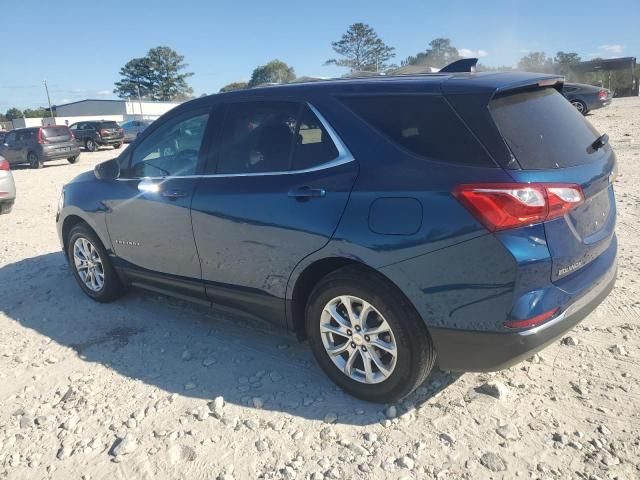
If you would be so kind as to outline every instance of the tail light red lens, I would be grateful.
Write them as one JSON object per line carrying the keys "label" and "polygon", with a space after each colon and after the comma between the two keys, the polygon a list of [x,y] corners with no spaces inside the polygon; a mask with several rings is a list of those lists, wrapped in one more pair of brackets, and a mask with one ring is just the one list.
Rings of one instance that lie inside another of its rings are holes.
{"label": "tail light red lens", "polygon": [[5,159],[1,157],[0,158],[0,170],[8,171],[10,170],[10,166],[9,162]]}
{"label": "tail light red lens", "polygon": [[599,99],[605,99],[607,96],[608,95],[606,90],[600,90],[598,94]]}
{"label": "tail light red lens", "polygon": [[498,183],[494,184],[466,184],[458,186],[452,194],[490,231],[496,231],[520,227],[542,222],[565,215],[570,210],[583,202],[584,198],[581,187],[575,184],[543,184]]}
{"label": "tail light red lens", "polygon": [[533,327],[542,323],[548,320],[554,316],[558,312],[559,308],[555,308],[551,310],[544,313],[528,319],[522,320],[507,321],[503,324],[509,328],[528,328]]}
{"label": "tail light red lens", "polygon": [[105,136],[109,134],[108,130],[104,129],[101,129],[99,132],[101,136]]}
{"label": "tail light red lens", "polygon": [[47,142],[46,141],[44,138],[43,132],[42,128],[39,128],[37,132],[37,141],[39,144],[43,144]]}

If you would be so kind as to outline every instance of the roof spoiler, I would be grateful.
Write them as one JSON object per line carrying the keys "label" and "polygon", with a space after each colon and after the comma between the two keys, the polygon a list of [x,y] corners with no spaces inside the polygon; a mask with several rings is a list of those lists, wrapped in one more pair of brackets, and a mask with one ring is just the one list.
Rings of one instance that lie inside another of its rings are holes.
{"label": "roof spoiler", "polygon": [[478,58],[465,58],[453,62],[442,68],[439,72],[451,73],[470,72],[474,72],[476,65],[478,61]]}

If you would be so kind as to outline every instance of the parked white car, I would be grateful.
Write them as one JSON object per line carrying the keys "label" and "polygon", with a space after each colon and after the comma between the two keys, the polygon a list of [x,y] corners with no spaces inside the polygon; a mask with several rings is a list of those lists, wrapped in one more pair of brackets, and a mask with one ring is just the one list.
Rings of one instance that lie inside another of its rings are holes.
{"label": "parked white car", "polygon": [[10,168],[9,162],[4,157],[0,156],[0,214],[5,214],[10,212],[13,206],[16,196],[16,190],[14,180]]}

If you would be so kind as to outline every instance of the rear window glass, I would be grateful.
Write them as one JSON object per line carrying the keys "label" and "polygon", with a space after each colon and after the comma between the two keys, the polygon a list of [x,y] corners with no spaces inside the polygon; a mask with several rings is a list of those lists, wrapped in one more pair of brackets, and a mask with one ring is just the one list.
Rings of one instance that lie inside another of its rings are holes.
{"label": "rear window glass", "polygon": [[47,127],[42,129],[43,136],[46,138],[58,137],[63,136],[69,136],[70,134],[68,127],[64,126],[58,126],[56,127]]}
{"label": "rear window glass", "polygon": [[554,88],[546,88],[537,90],[510,94],[496,98],[490,104],[490,111],[497,126],[510,149],[523,169],[556,169],[584,164],[599,159],[604,153],[605,148],[588,154],[588,148],[599,135],[589,122]]}
{"label": "rear window glass", "polygon": [[398,145],[415,154],[429,159],[467,165],[482,166],[496,166],[488,155],[444,99],[438,95],[388,95],[384,96],[364,96],[344,97],[342,101],[368,123]]}
{"label": "rear window glass", "polygon": [[110,129],[118,129],[119,127],[119,125],[114,121],[110,122],[102,122],[99,124],[99,128]]}

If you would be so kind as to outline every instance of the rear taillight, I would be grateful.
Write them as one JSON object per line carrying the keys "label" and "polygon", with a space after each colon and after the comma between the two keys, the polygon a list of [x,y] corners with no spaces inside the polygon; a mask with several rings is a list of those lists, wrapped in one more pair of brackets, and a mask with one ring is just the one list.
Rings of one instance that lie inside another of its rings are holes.
{"label": "rear taillight", "polygon": [[606,98],[608,94],[606,90],[600,90],[598,94],[598,98],[601,99],[601,100]]}
{"label": "rear taillight", "polygon": [[42,144],[46,143],[46,141],[44,138],[43,131],[40,127],[37,132],[37,143]]}
{"label": "rear taillight", "polygon": [[550,319],[558,312],[559,308],[555,308],[551,310],[544,313],[528,319],[522,320],[514,320],[505,322],[504,325],[509,328],[528,328],[533,327],[542,323]]}
{"label": "rear taillight", "polygon": [[123,128],[119,128],[118,131],[119,134],[124,134],[124,130]]}
{"label": "rear taillight", "polygon": [[99,129],[99,133],[101,136],[105,136],[109,134],[108,130],[105,129],[101,129],[100,131]]}
{"label": "rear taillight", "polygon": [[520,227],[541,222],[562,216],[573,208],[582,203],[584,199],[581,187],[575,184],[543,184],[498,183],[494,184],[466,184],[458,186],[452,194],[464,205],[491,231],[496,231]]}
{"label": "rear taillight", "polygon": [[0,171],[8,171],[10,170],[10,166],[9,162],[5,159],[1,157],[0,158]]}

